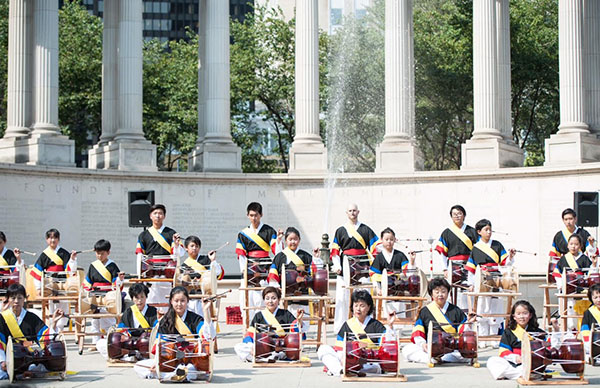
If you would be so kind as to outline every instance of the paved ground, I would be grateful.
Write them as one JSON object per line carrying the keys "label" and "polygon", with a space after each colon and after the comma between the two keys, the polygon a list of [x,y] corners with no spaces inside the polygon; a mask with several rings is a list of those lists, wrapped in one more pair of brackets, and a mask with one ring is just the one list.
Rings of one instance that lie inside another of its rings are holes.
{"label": "paved ground", "polygon": [[[364,383],[342,383],[340,378],[326,376],[322,371],[322,364],[318,361],[314,350],[307,352],[312,361],[312,368],[292,368],[278,369],[252,368],[250,364],[242,363],[236,356],[232,347],[241,337],[241,326],[233,326],[221,325],[223,337],[219,341],[220,352],[215,355],[213,385],[229,385],[233,387],[298,387],[307,388],[328,386],[328,388],[341,387],[364,386]],[[32,382],[19,382],[19,386],[68,387],[98,387],[107,388],[112,387],[157,386],[161,385],[155,380],[140,380],[131,368],[108,368],[105,362],[98,353],[87,350],[82,356],[78,355],[73,341],[69,339],[68,370],[74,373],[68,376],[66,381],[47,380]],[[393,383],[387,382],[367,383],[371,386],[389,387],[391,384],[409,387],[499,387],[516,387],[518,383],[511,381],[493,381],[485,365],[488,357],[497,354],[497,350],[482,351],[480,356],[481,368],[477,369],[467,366],[456,366],[446,365],[430,369],[423,365],[401,362],[401,368],[409,381],[405,383]],[[591,384],[600,385],[600,367],[586,367],[586,376]],[[8,385],[5,381],[0,384]]]}

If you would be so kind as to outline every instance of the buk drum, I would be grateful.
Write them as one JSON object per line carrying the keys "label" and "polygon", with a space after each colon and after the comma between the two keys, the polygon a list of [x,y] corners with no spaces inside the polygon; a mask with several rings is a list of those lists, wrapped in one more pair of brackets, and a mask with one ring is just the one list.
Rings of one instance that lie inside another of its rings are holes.
{"label": "buk drum", "polygon": [[465,266],[466,262],[460,261],[450,261],[450,270],[448,271],[446,276],[447,280],[451,286],[464,288],[466,287],[467,279],[468,275]]}
{"label": "buk drum", "polygon": [[467,328],[461,333],[449,333],[443,330],[433,328],[432,322],[429,323],[427,338],[427,346],[429,359],[439,359],[446,354],[458,351],[465,359],[470,359],[472,363],[476,362],[478,356],[477,351],[477,342],[478,340],[476,331],[469,328]]}
{"label": "buk drum", "polygon": [[[192,374],[196,380],[204,379],[210,381],[212,377],[213,367],[212,353],[213,341],[203,341],[199,335],[169,335],[161,334],[157,341],[157,346],[156,369],[160,382],[186,382]],[[194,370],[189,369],[190,364]]]}
{"label": "buk drum", "polygon": [[143,256],[138,261],[138,271],[139,277],[143,279],[161,278],[172,279],[174,276],[177,265],[176,256],[168,255],[166,256]]}
{"label": "buk drum", "polygon": [[148,359],[149,357],[150,341],[150,333],[151,329],[142,329],[110,328],[107,337],[107,348],[109,360],[118,360],[126,356],[134,356],[137,360]]}
{"label": "buk drum", "polygon": [[600,273],[595,273],[583,274],[568,270],[566,268],[563,270],[563,274],[561,278],[562,285],[562,289],[565,294],[578,294],[587,292],[587,289],[593,285],[600,283]]}
{"label": "buk drum", "polygon": [[4,266],[0,268],[0,295],[5,294],[8,287],[13,284],[25,284],[23,277],[24,273],[22,266]]}
{"label": "buk drum", "polygon": [[118,289],[113,289],[107,292],[89,291],[82,291],[79,295],[78,301],[79,311],[78,309],[80,315],[89,314],[99,313],[100,309],[105,309],[107,313],[114,314],[121,314],[122,303],[121,294]]}
{"label": "buk drum", "polygon": [[344,340],[343,353],[343,372],[344,376],[358,376],[363,377],[367,375],[365,364],[378,364],[383,374],[394,377],[400,376],[398,357],[399,351],[399,345],[398,340],[388,341],[383,338],[383,334],[373,334],[369,333],[365,338],[358,339],[354,334],[348,334]]}
{"label": "buk drum", "polygon": [[594,366],[600,365],[600,328],[598,325],[594,324],[592,329],[590,333],[590,364]]}
{"label": "buk drum", "polygon": [[254,362],[274,362],[275,358],[270,358],[271,354],[283,352],[285,355],[285,361],[299,361],[301,356],[302,344],[301,333],[295,332],[289,332],[280,338],[275,332],[257,332],[254,344]]}
{"label": "buk drum", "polygon": [[549,342],[544,339],[532,338],[528,335],[522,339],[522,353],[524,377],[525,380],[545,379],[546,371],[546,367],[552,364],[559,364],[565,373],[583,376],[585,363],[584,356],[584,347],[582,341],[574,338],[564,339],[558,347],[551,347]]}
{"label": "buk drum", "polygon": [[343,274],[345,286],[355,286],[371,282],[370,281],[370,267],[371,265],[369,259],[366,255],[356,256],[344,255],[342,259],[343,261]]}
{"label": "buk drum", "polygon": [[311,274],[304,272],[300,272],[296,270],[289,270],[284,268],[284,273],[282,277],[282,287],[285,291],[285,296],[297,296],[309,294],[309,290],[313,291],[315,295],[324,296],[328,294],[329,273],[327,269],[323,268],[318,268]]}
{"label": "buk drum", "polygon": [[512,266],[500,267],[489,267],[477,266],[474,282],[474,292],[478,293],[481,292],[510,292],[517,293],[519,288],[519,279],[518,274]]}
{"label": "buk drum", "polygon": [[44,272],[41,278],[41,297],[58,296],[78,296],[81,285],[81,280],[79,272],[68,272],[65,271],[61,272]]}
{"label": "buk drum", "polygon": [[173,287],[179,286],[183,286],[189,291],[199,291],[205,295],[214,295],[217,290],[217,279],[215,271],[209,270],[199,273],[192,270],[184,270],[181,266],[177,266],[173,279]]}
{"label": "buk drum", "polygon": [[270,259],[266,259],[248,258],[247,268],[245,274],[246,283],[247,287],[262,287],[261,280],[267,281],[268,274],[272,263]]}
{"label": "buk drum", "polygon": [[43,365],[47,372],[56,373],[62,381],[66,375],[66,361],[67,359],[65,341],[60,334],[49,339],[45,342],[43,347],[29,341],[24,342],[19,339],[14,339],[10,336],[7,342],[6,353],[6,368],[9,380],[12,384],[17,378],[24,377],[43,377],[47,373],[34,372],[29,370],[31,365]]}
{"label": "buk drum", "polygon": [[408,269],[399,273],[383,271],[381,284],[382,290],[382,296],[386,297],[389,296],[400,296],[423,297],[427,295],[427,290],[428,282],[425,274],[420,269]]}

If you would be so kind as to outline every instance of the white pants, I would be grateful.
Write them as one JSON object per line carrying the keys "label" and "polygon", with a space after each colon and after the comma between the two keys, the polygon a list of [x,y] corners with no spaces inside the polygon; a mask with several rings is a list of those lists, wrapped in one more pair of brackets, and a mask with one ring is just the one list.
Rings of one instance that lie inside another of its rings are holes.
{"label": "white pants", "polygon": [[[306,318],[310,315],[310,309],[308,305],[293,304],[289,304],[288,306],[288,310],[296,317],[298,316],[298,311],[300,310],[304,310]],[[299,324],[300,330],[301,332],[306,333],[309,331],[310,327],[310,321],[306,320],[305,322],[304,320]]]}
{"label": "white pants", "polygon": [[[158,378],[157,373],[151,370],[150,368],[156,365],[156,360],[153,358],[149,359],[143,360],[137,362],[134,366],[134,370],[140,378],[149,379],[153,379]],[[192,364],[188,364],[184,366],[188,369],[188,372],[186,378],[189,381],[197,380],[198,378],[197,370],[195,368]],[[174,371],[170,372],[161,372],[161,379],[167,380],[176,375]]]}
{"label": "white pants", "polygon": [[237,343],[234,345],[234,349],[239,358],[243,361],[253,362],[253,355],[254,343],[248,342],[249,343],[240,342],[242,343]]}
{"label": "white pants", "polygon": [[[97,333],[106,333],[109,328],[116,325],[116,318],[98,318],[91,320],[91,328],[92,332]],[[98,335],[97,335],[92,338],[92,343],[95,344],[103,337]],[[101,309],[100,312],[102,313],[106,313],[106,309]]]}
{"label": "white pants", "polygon": [[204,318],[204,313],[202,300],[195,299],[189,301],[188,308],[191,311],[196,313]]}
{"label": "white pants", "polygon": [[468,298],[465,294],[466,291],[461,289],[456,288],[454,289],[457,294],[457,306],[463,310],[468,309]]}
{"label": "white pants", "polygon": [[349,289],[344,287],[344,280],[342,275],[338,275],[336,281],[335,308],[334,324],[333,329],[335,334],[337,334],[346,320],[348,319],[350,306],[350,298]]}
{"label": "white pants", "polygon": [[[502,299],[490,297],[479,297],[478,299],[477,314],[500,314],[504,312],[503,307],[504,304]],[[484,318],[480,318],[478,328],[478,336],[498,335],[498,331],[501,321],[499,317],[486,317]]]}
{"label": "white pants", "polygon": [[[168,297],[170,293],[172,287],[172,283],[160,282],[155,282],[150,284],[151,285],[147,301],[148,304],[163,304],[168,303]],[[157,307],[157,310],[162,313],[166,313],[168,307]]]}
{"label": "white pants", "polygon": [[[342,351],[335,351],[331,346],[327,345],[321,345],[317,351],[318,359],[326,366],[328,370],[328,374],[335,376],[339,376],[343,374],[342,359],[344,355]],[[377,363],[365,363],[360,370],[361,372],[368,373],[373,373],[377,374],[381,373],[381,366]]]}
{"label": "white pants", "polygon": [[[48,305],[50,318],[51,317],[57,309],[61,309],[64,313],[65,314],[70,314],[69,309],[70,305],[69,302],[63,301],[61,301],[57,302],[50,302]],[[58,332],[62,332],[62,331],[67,324],[68,322],[68,318],[62,318],[57,322],[56,329]]]}
{"label": "white pants", "polygon": [[104,338],[100,338],[96,343],[96,347],[99,353],[106,359],[108,359],[107,340],[107,339],[105,336]]}
{"label": "white pants", "polygon": [[523,375],[523,369],[522,365],[514,366],[502,357],[496,356],[491,356],[487,361],[487,367],[492,375],[494,379],[498,380],[503,378],[513,380],[517,379]]}
{"label": "white pants", "polygon": [[[252,309],[252,307],[259,307],[263,306],[263,301],[262,297],[261,292],[257,291],[248,291],[248,307],[250,307],[249,314],[249,318],[250,322],[245,322],[246,316],[244,309],[245,303],[245,291],[240,290],[239,295],[239,302],[240,308],[242,312],[242,317],[244,325],[249,325],[253,318],[256,313],[257,309]],[[242,274],[247,267],[247,258],[244,256],[239,256],[238,261],[239,267]],[[243,276],[240,283],[240,288],[245,287]]]}
{"label": "white pants", "polygon": [[[402,349],[402,353],[405,359],[410,362],[428,364],[432,361],[429,358],[428,354],[421,345],[411,343],[405,345]],[[451,353],[446,354],[441,357],[442,362],[455,363],[465,363],[470,360],[463,358],[459,351],[456,350]]]}

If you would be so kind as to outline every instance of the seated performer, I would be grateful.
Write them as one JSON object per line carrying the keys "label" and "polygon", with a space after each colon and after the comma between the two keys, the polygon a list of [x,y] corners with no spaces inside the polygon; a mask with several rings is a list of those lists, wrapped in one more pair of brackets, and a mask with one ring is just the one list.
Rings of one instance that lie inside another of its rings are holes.
{"label": "seated performer", "polygon": [[[334,347],[327,345],[321,345],[318,350],[317,354],[319,359],[326,367],[328,375],[339,376],[343,375],[343,370],[341,360],[345,356],[342,351],[343,347],[344,338],[349,335],[353,335],[353,338],[359,338],[367,346],[373,343],[365,334],[385,334],[386,339],[390,340],[394,338],[392,326],[395,318],[395,314],[391,313],[385,326],[380,322],[372,317],[374,310],[374,305],[372,297],[367,290],[355,290],[351,296],[350,307],[353,317],[344,322],[337,335],[336,344]],[[362,367],[361,372],[370,373],[381,373],[381,368],[379,364],[373,363],[365,363]],[[385,340],[382,336],[380,341]]]}
{"label": "seated performer", "polygon": [[[273,328],[278,336],[284,336],[287,331],[298,332],[300,327],[298,323],[302,321],[304,312],[301,308],[298,312],[298,319],[292,313],[287,310],[278,308],[281,296],[281,292],[278,288],[267,286],[262,292],[265,308],[254,315],[247,332],[242,343],[239,343],[234,346],[235,351],[239,358],[244,361],[252,362],[253,358],[254,340],[258,325],[268,325]],[[285,359],[285,352],[280,352],[270,356],[274,359]],[[281,325],[286,325],[285,329]]]}
{"label": "seated performer", "polygon": [[[469,292],[474,290],[473,282],[477,266],[481,266],[491,270],[496,269],[500,266],[508,266],[512,265],[516,250],[512,249],[507,253],[500,241],[492,240],[492,226],[490,221],[486,219],[482,219],[476,223],[475,228],[481,239],[474,246],[466,266],[468,273],[468,278]],[[498,298],[488,297],[480,297],[477,314],[500,314],[505,311],[502,300]],[[478,336],[497,335],[500,325],[500,320],[496,317],[485,317],[479,319],[478,330]],[[488,343],[484,341],[480,341],[478,346],[483,347],[490,345],[497,348],[498,343],[494,341]]]}
{"label": "seated performer", "polygon": [[[559,259],[554,270],[553,275],[556,281],[559,292],[563,291],[561,281],[563,270],[571,271],[581,276],[586,276],[589,275],[582,270],[589,269],[596,266],[597,256],[593,256],[593,261],[580,251],[583,244],[583,238],[578,234],[573,234],[569,237],[568,244],[568,252]],[[576,310],[583,312],[589,305],[588,301],[583,300],[579,300],[576,302],[569,297],[567,305],[567,314],[572,316],[576,314]],[[567,323],[569,328],[575,329],[576,323],[576,318],[568,318]]]}
{"label": "seated performer", "polygon": [[6,346],[9,337],[13,337],[13,340],[22,341],[24,336],[29,341],[34,341],[41,345],[44,342],[50,340],[49,334],[57,332],[57,323],[62,318],[63,314],[62,310],[56,309],[53,313],[50,330],[39,317],[35,314],[26,310],[24,307],[26,299],[26,291],[23,285],[19,284],[12,284],[7,288],[6,300],[9,307],[0,314],[0,379],[7,379],[8,375],[6,371]]}
{"label": "seated performer", "polygon": [[[404,346],[402,352],[407,361],[427,364],[437,362],[437,360],[430,360],[428,355],[427,342],[429,323],[433,321],[433,328],[437,330],[442,330],[450,334],[461,333],[465,330],[465,323],[473,323],[476,317],[474,316],[468,320],[464,312],[458,307],[448,302],[448,298],[451,287],[447,280],[437,276],[428,283],[428,292],[433,301],[420,310],[413,331],[411,338],[412,343]],[[461,356],[460,351],[456,350],[451,353],[446,354],[440,359],[444,362],[468,362]]]}
{"label": "seated performer", "polygon": [[[119,294],[118,297],[121,297],[120,292],[123,286],[123,280],[124,274],[121,273],[116,263],[109,258],[111,246],[109,241],[101,239],[95,243],[94,249],[97,260],[91,263],[86,276],[83,282],[83,287],[86,292],[105,292],[109,291],[114,287]],[[107,329],[116,324],[115,318],[100,318],[98,319],[93,319],[91,324],[93,332],[98,333],[106,331]],[[93,345],[97,343],[101,336],[94,336],[92,340]],[[101,313],[106,313],[106,310],[103,308],[97,311]]]}
{"label": "seated performer", "polygon": [[[225,272],[221,264],[216,261],[216,251],[209,251],[207,255],[200,255],[201,241],[199,237],[192,235],[186,238],[184,243],[188,256],[181,266],[182,271],[189,273],[184,276],[185,280],[187,275],[191,279],[199,279],[202,273],[208,270],[214,271],[216,276],[217,280],[221,280],[224,276]],[[202,302],[193,299],[190,303],[190,310],[202,316],[203,316]],[[196,290],[191,290],[192,294],[196,293]]]}
{"label": "seated performer", "polygon": [[[158,323],[158,336],[165,334],[176,334],[183,335],[198,334],[205,340],[210,340],[214,338],[216,333],[214,322],[212,322],[209,309],[210,302],[204,302],[204,316],[206,320],[201,316],[193,312],[188,310],[189,295],[186,289],[180,285],[172,289],[169,296],[169,307],[167,312]],[[147,360],[138,361],[133,368],[141,378],[157,378],[155,367],[156,361],[152,356]],[[195,380],[195,369],[193,365],[189,364],[185,367],[188,369],[187,380]],[[154,354],[157,350],[154,347],[150,352]],[[166,373],[162,378],[168,378]]]}
{"label": "seated performer", "polygon": [[591,344],[591,330],[595,324],[595,330],[600,330],[600,284],[596,283],[588,289],[588,297],[592,305],[584,312],[581,324],[580,335],[584,342],[586,353],[590,354]]}
{"label": "seated performer", "polygon": [[[535,310],[529,302],[524,300],[519,300],[512,307],[507,329],[503,333],[499,347],[499,356],[493,356],[488,359],[487,367],[495,380],[506,379],[515,380],[523,376],[522,358],[521,349],[521,343],[523,336],[528,333],[545,333],[539,327]],[[553,328],[558,331],[558,325],[556,321]]]}
{"label": "seated performer", "polygon": [[[18,248],[15,248],[14,251],[6,248],[6,244],[7,240],[6,236],[4,232],[0,231],[0,267],[5,266],[9,266],[22,265],[21,252]],[[10,270],[0,269],[0,274],[7,274],[10,272],[14,271],[14,268]]]}
{"label": "seated performer", "polygon": [[[154,327],[158,321],[158,313],[155,307],[147,305],[146,302],[149,291],[148,287],[141,283],[135,283],[129,288],[128,292],[134,304],[125,310],[121,317],[120,323],[118,324],[118,328],[128,329],[129,333],[134,337],[138,337],[142,334],[142,330],[134,330],[139,328],[144,329],[148,329]],[[106,358],[108,358],[107,343],[106,339],[102,339],[97,342],[96,346],[99,352]]]}

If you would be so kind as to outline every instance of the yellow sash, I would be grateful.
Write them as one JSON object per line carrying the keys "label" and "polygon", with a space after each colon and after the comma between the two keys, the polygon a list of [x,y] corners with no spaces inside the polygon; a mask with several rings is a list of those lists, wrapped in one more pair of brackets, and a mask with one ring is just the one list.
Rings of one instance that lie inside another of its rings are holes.
{"label": "yellow sash", "polygon": [[195,272],[199,273],[203,272],[207,270],[204,266],[195,260],[190,257],[188,257],[184,262],[184,264],[192,268]]}
{"label": "yellow sash", "polygon": [[376,346],[366,333],[361,323],[356,317],[352,317],[346,322],[349,327],[354,335],[355,335],[357,339],[366,344],[370,347]]}
{"label": "yellow sash", "polygon": [[0,254],[0,266],[9,266],[9,265],[5,258]]}
{"label": "yellow sash", "polygon": [[511,330],[516,337],[521,341],[523,340],[523,336],[527,333],[521,326],[517,324],[516,328],[513,330]]}
{"label": "yellow sash", "polygon": [[462,229],[458,228],[455,224],[452,224],[449,229],[453,234],[455,234],[471,251],[473,248],[473,244],[470,238],[464,233]]}
{"label": "yellow sash", "polygon": [[595,319],[597,323],[600,323],[600,311],[594,304],[593,306],[589,308],[589,310],[592,315]]}
{"label": "yellow sash", "polygon": [[298,267],[300,266],[305,267],[305,264],[299,256],[289,248],[287,247],[286,247],[283,252],[287,258],[288,258]]}
{"label": "yellow sash", "polygon": [[456,329],[451,325],[447,318],[442,312],[441,310],[435,302],[432,302],[427,305],[428,309],[434,317],[435,319],[445,332],[452,334],[456,334]]}
{"label": "yellow sash", "polygon": [[369,259],[369,263],[370,261],[371,265],[374,259],[370,251],[369,246],[368,248],[364,239],[358,232],[356,228],[351,224],[346,224],[345,228],[349,236],[353,238],[357,241],[358,241],[362,248],[366,250],[366,253]]}
{"label": "yellow sash", "polygon": [[562,231],[563,237],[564,237],[566,242],[568,243],[570,236],[571,238],[572,233],[565,227]]}
{"label": "yellow sash", "polygon": [[11,335],[15,340],[23,341],[25,336],[19,326],[16,318],[12,311],[13,310],[6,310],[1,313],[9,329]]}
{"label": "yellow sash", "polygon": [[263,250],[269,252],[270,250],[270,245],[262,239],[259,235],[255,233],[248,227],[241,232],[244,234],[254,242]]}
{"label": "yellow sash", "polygon": [[148,229],[149,232],[152,236],[155,241],[164,249],[170,253],[171,253],[171,247],[162,235],[153,226]]}
{"label": "yellow sash", "polygon": [[107,282],[112,283],[112,277],[111,273],[107,270],[106,266],[99,260],[95,260],[97,261],[92,262],[92,265]]}
{"label": "yellow sash", "polygon": [[57,254],[54,250],[49,247],[48,247],[42,252],[56,264],[54,265],[64,265],[64,263],[62,259]]}
{"label": "yellow sash", "polygon": [[130,307],[134,316],[141,326],[143,328],[149,328],[150,326],[144,316],[136,305],[135,304]]}
{"label": "yellow sash", "polygon": [[579,268],[578,264],[577,264],[576,260],[573,255],[569,252],[568,251],[565,255],[565,258],[569,266],[573,271],[577,271]]}
{"label": "yellow sash", "polygon": [[274,327],[275,329],[276,334],[281,337],[285,335],[285,331],[277,320],[275,316],[269,310],[265,308],[262,312],[263,317],[267,322],[270,326]]}
{"label": "yellow sash", "polygon": [[176,317],[175,326],[179,334],[183,335],[187,335],[192,334],[192,333],[181,317],[177,314],[175,314]]}
{"label": "yellow sash", "polygon": [[500,263],[500,259],[497,253],[487,244],[482,241],[480,241],[475,244],[475,246],[491,258],[494,262],[498,264]]}

